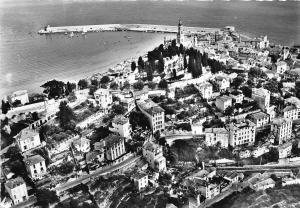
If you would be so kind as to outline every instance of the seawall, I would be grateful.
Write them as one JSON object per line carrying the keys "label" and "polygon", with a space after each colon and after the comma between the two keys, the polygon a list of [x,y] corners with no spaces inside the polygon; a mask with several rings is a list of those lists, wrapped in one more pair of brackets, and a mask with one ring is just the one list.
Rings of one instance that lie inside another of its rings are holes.
{"label": "seawall", "polygon": [[[124,31],[145,32],[149,32],[172,33],[177,33],[178,29],[177,26],[161,25],[138,24],[106,24],[102,25],[92,25],[70,26],[66,26],[54,27],[48,26],[38,31],[39,34],[43,34],[66,33],[72,33],[70,32],[77,33],[94,32],[117,31]],[[213,33],[221,30],[217,28],[190,27],[183,27],[183,32],[187,34],[204,33],[212,32]]]}

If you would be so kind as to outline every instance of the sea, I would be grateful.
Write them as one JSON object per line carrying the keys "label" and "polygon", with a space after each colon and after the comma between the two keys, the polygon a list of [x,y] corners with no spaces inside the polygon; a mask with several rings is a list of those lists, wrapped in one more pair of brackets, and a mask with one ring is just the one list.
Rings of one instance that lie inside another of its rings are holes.
{"label": "sea", "polygon": [[193,1],[149,1],[145,0],[127,1],[67,0],[0,0],[0,98],[15,91],[26,89],[30,92],[42,92],[40,86],[48,80],[57,79],[65,81],[70,80],[77,80],[98,72],[103,72],[113,65],[121,62],[125,59],[141,55],[163,41],[163,34],[127,32],[113,32],[89,33],[84,36],[77,34],[72,38],[63,34],[56,34],[48,36],[38,35],[37,31],[47,25],[55,26],[100,24],[135,23],[177,25],[178,18],[181,18],[185,26],[222,27],[229,25],[235,26],[237,31],[253,37],[267,34],[272,43],[290,46],[300,43],[300,2],[290,1],[281,2],[277,1],[270,2],[250,1],[245,2],[237,1],[215,1],[211,2]]}

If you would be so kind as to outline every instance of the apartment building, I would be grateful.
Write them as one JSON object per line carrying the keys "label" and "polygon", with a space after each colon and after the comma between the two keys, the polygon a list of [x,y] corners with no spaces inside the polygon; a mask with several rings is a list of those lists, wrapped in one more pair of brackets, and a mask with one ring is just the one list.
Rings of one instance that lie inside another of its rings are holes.
{"label": "apartment building", "polygon": [[226,128],[229,132],[229,145],[231,145],[233,147],[241,145],[250,145],[254,144],[255,141],[256,125],[252,122],[248,120],[244,121],[242,121],[238,123],[231,123],[226,126]]}
{"label": "apartment building", "polygon": [[165,126],[165,120],[164,109],[163,109],[157,104],[150,99],[146,99],[148,100],[141,101],[137,101],[137,105],[141,111],[148,119],[153,132],[160,131],[164,130]]}
{"label": "apartment building", "polygon": [[131,124],[129,123],[129,119],[124,117],[125,116],[119,115],[115,117],[112,122],[112,127],[109,128],[110,131],[117,133],[122,137],[128,138],[129,136],[130,138],[131,128]]}
{"label": "apartment building", "polygon": [[47,172],[45,161],[45,160],[42,156],[38,155],[34,155],[24,159],[24,161],[27,171],[28,172],[30,177],[35,180],[37,179],[41,179]]}
{"label": "apartment building", "polygon": [[216,99],[216,103],[215,101],[216,106],[219,110],[223,112],[227,108],[230,106],[232,106],[232,98],[228,96],[225,95],[217,98]]}
{"label": "apartment building", "polygon": [[251,114],[250,113],[249,118],[256,126],[258,128],[262,127],[266,125],[270,122],[270,115],[266,113],[262,112],[259,112],[255,113]]}
{"label": "apartment building", "polygon": [[150,141],[146,141],[144,145],[143,146],[143,155],[144,157],[150,165],[150,167],[154,169],[159,171],[163,171],[166,170],[166,159],[163,155],[163,153],[162,146],[161,146]]}
{"label": "apartment building", "polygon": [[115,160],[121,156],[126,153],[125,146],[124,142],[125,138],[118,135],[112,134],[108,135],[103,141],[105,151],[105,155],[107,160],[111,161]]}
{"label": "apartment building", "polygon": [[292,132],[292,121],[291,119],[281,118],[276,118],[278,119],[274,119],[271,125],[271,132],[273,132],[275,136],[276,140],[279,144],[282,144],[284,140],[285,141],[291,138]]}
{"label": "apartment building", "polygon": [[299,115],[300,109],[298,108],[294,105],[290,105],[286,107],[283,110],[283,117],[288,119],[295,120],[299,118]]}
{"label": "apartment building", "polygon": [[40,137],[39,136],[39,132],[28,128],[27,128],[25,129],[24,129],[15,137],[17,145],[22,153],[35,148],[41,145]]}
{"label": "apartment building", "polygon": [[216,143],[220,143],[221,147],[228,148],[229,140],[229,133],[227,129],[223,128],[206,128],[204,132],[205,134],[205,141],[208,146],[212,146],[218,144]]}
{"label": "apartment building", "polygon": [[112,103],[113,102],[112,97],[112,93],[111,95],[110,90],[106,89],[103,89],[102,88],[98,89],[98,90],[94,92],[94,97],[96,101],[96,104],[102,108],[102,109],[107,110]]}
{"label": "apartment building", "polygon": [[22,177],[16,177],[18,178],[11,179],[6,182],[4,186],[6,191],[9,195],[12,200],[14,205],[16,205],[28,199],[28,194],[26,184]]}
{"label": "apartment building", "polygon": [[149,182],[148,184],[148,174],[147,174],[143,172],[139,172],[135,174],[132,177],[132,179],[134,183],[134,185],[138,191],[140,191],[144,189],[148,186]]}
{"label": "apartment building", "polygon": [[211,84],[207,82],[203,82],[205,83],[201,83],[198,87],[198,89],[200,93],[204,99],[210,99],[212,96],[213,92],[213,88],[212,84]]}
{"label": "apartment building", "polygon": [[270,91],[266,90],[268,89],[260,88],[253,88],[252,91],[252,99],[258,102],[258,106],[263,110],[267,109],[268,107],[269,109],[270,103]]}

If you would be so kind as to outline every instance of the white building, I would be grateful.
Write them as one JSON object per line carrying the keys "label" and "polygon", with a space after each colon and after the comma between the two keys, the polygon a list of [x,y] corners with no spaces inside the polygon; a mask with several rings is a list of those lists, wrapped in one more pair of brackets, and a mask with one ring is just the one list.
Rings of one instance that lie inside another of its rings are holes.
{"label": "white building", "polygon": [[299,118],[299,115],[300,109],[298,108],[294,105],[292,105],[285,107],[283,110],[283,117],[288,119],[295,120]]}
{"label": "white building", "polygon": [[41,179],[47,172],[47,171],[45,163],[45,159],[39,155],[35,155],[24,159],[24,161],[27,171],[32,179]]}
{"label": "white building", "polygon": [[240,103],[240,105],[243,101],[244,97],[243,93],[239,93],[233,94],[233,93],[229,95],[233,100],[235,103]]}
{"label": "white building", "polygon": [[213,88],[212,84],[211,84],[207,82],[203,83],[201,83],[198,87],[198,89],[200,93],[204,99],[210,99],[212,96],[213,92]]}
{"label": "white building", "polygon": [[268,89],[260,88],[252,88],[252,99],[258,102],[259,107],[264,110],[267,108],[269,108],[270,104],[270,91],[266,90]]}
{"label": "white building", "polygon": [[117,135],[111,134],[103,140],[104,144],[106,159],[110,161],[116,160],[117,159],[126,153],[124,141],[125,140],[124,137],[121,137]]}
{"label": "white building", "polygon": [[16,205],[27,200],[28,198],[28,196],[26,184],[22,177],[18,177],[7,181],[4,186],[5,186],[5,189],[9,195],[12,200],[14,205]]}
{"label": "white building", "polygon": [[254,184],[253,187],[256,191],[263,190],[270,188],[271,188],[275,187],[275,183],[276,184],[274,180],[270,178],[267,179],[263,180],[262,180]]}
{"label": "white building", "polygon": [[250,115],[249,114],[249,118],[254,124],[255,122],[256,127],[259,128],[264,126],[270,122],[270,118],[269,114],[262,112],[256,112],[258,113],[254,113]]}
{"label": "white building", "polygon": [[229,132],[224,128],[208,128],[204,130],[205,134],[205,141],[208,146],[212,146],[217,144],[219,142],[221,145],[221,147],[228,148],[229,140]]}
{"label": "white building", "polygon": [[215,103],[217,108],[223,112],[226,111],[224,110],[230,106],[232,106],[232,98],[228,96],[225,95],[217,98],[216,97],[216,101]]}
{"label": "white building", "polygon": [[279,158],[286,158],[291,155],[292,145],[292,143],[291,142],[287,142],[287,143],[282,144],[278,146]]}
{"label": "white building", "polygon": [[94,92],[94,95],[97,105],[99,105],[102,109],[107,110],[112,103],[113,102],[112,97],[112,95],[108,89],[103,89],[101,88]]}
{"label": "white building", "polygon": [[276,139],[279,144],[282,144],[282,142],[287,140],[291,138],[292,130],[292,120],[283,118],[276,118],[278,119],[274,119],[272,124],[271,125],[271,133],[272,131],[275,135]]}
{"label": "white building", "polygon": [[147,174],[143,172],[139,172],[141,173],[137,173],[132,176],[132,181],[133,179],[134,184],[138,191],[140,191],[144,189],[148,186],[148,174]]}
{"label": "white building", "polygon": [[10,103],[13,103],[18,100],[22,103],[20,104],[24,104],[29,103],[29,99],[27,90],[19,90],[21,91],[17,91],[8,96],[7,98]]}
{"label": "white building", "polygon": [[161,146],[150,141],[146,141],[144,145],[143,146],[143,155],[144,157],[150,165],[150,167],[154,169],[155,170],[161,171],[165,171],[166,169],[166,159],[163,155],[163,151]]}
{"label": "white building", "polygon": [[38,132],[34,130],[26,128],[21,131],[20,132],[15,138],[16,138],[16,142],[18,146],[22,153],[29,150],[33,149],[41,145],[40,137]]}
{"label": "white building", "polygon": [[245,122],[235,123],[231,123],[226,126],[226,128],[229,132],[229,144],[233,147],[241,145],[250,145],[254,144],[255,140],[256,127],[254,123],[250,121],[246,120]]}
{"label": "white building", "polygon": [[144,101],[137,101],[137,105],[142,112],[148,119],[149,121],[153,132],[160,131],[164,130],[165,126],[164,109],[161,108],[158,104],[154,103],[151,99],[148,99]]}
{"label": "white building", "polygon": [[76,150],[83,153],[86,153],[90,151],[90,140],[84,137],[81,137],[73,141],[73,145]]}
{"label": "white building", "polygon": [[129,136],[130,138],[131,128],[131,124],[129,123],[129,119],[124,117],[125,116],[119,115],[115,117],[112,122],[112,128],[109,128],[110,131],[117,133],[122,137],[128,138]]}
{"label": "white building", "polygon": [[217,83],[219,87],[220,92],[221,91],[224,91],[228,88],[230,87],[230,82],[228,78],[222,76],[218,76],[215,78]]}
{"label": "white building", "polygon": [[288,70],[288,66],[286,62],[284,61],[280,61],[276,63],[276,72],[279,74],[284,74],[284,72]]}

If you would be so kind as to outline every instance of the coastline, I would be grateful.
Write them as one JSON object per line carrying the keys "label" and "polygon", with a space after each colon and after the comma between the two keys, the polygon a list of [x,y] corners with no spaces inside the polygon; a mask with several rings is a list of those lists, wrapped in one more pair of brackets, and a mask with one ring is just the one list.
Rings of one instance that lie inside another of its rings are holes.
{"label": "coastline", "polygon": [[[142,56],[162,43],[165,36],[169,37],[172,36],[171,34],[150,34],[135,42],[127,40],[123,40],[124,44],[116,44],[112,46],[110,45],[106,47],[112,47],[105,51],[94,55],[90,58],[92,62],[88,62],[88,64],[78,65],[74,64],[74,68],[65,70],[66,67],[62,66],[60,74],[54,73],[49,76],[43,78],[39,78],[39,80],[34,80],[35,78],[31,79],[34,81],[27,83],[20,83],[12,88],[7,89],[3,88],[3,92],[1,89],[0,96],[3,98],[15,91],[20,90],[26,90],[30,93],[40,93],[44,90],[40,86],[46,82],[54,79],[66,82],[70,81],[78,83],[79,80],[82,79],[90,78],[96,74],[106,73],[110,68],[114,68],[119,64],[121,64],[128,60],[134,59],[138,59],[139,56]],[[123,38],[124,33],[120,34],[120,38]],[[99,60],[95,62],[98,56]],[[89,33],[86,37],[89,38]]]}

